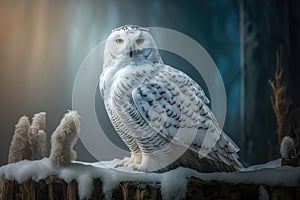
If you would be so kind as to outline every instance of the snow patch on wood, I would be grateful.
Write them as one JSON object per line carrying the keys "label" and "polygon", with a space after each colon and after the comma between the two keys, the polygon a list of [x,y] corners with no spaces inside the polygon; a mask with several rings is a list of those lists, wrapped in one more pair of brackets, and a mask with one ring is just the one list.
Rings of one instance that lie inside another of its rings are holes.
{"label": "snow patch on wood", "polygon": [[[299,186],[300,180],[300,167],[293,167],[285,166],[283,167],[275,166],[274,162],[269,163],[271,168],[265,168],[255,170],[253,166],[250,171],[245,170],[241,172],[230,172],[200,173],[194,170],[182,167],[163,173],[151,173],[137,172],[129,168],[114,168],[115,164],[120,160],[106,161],[94,163],[74,162],[69,166],[60,168],[56,168],[52,167],[48,158],[44,158],[43,160],[31,161],[26,160],[6,165],[0,168],[0,178],[5,178],[9,180],[15,180],[19,183],[22,183],[31,179],[37,182],[50,176],[56,176],[62,179],[68,184],[74,180],[78,183],[78,191],[80,200],[92,196],[93,180],[100,179],[102,183],[102,190],[108,198],[116,187],[118,187],[121,182],[135,182],[151,184],[151,183],[155,184],[160,183],[161,187],[161,193],[164,199],[174,199],[174,197],[184,197],[186,193],[187,178],[194,177],[208,181],[213,180],[236,184],[242,183],[247,184],[276,185],[289,186],[287,187]],[[268,165],[263,166],[268,167]]]}

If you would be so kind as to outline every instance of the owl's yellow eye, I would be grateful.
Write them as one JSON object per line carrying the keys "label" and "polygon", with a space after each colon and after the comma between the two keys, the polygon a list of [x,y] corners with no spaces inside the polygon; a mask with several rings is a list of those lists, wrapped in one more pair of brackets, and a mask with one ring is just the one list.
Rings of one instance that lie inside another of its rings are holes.
{"label": "owl's yellow eye", "polygon": [[142,44],[144,41],[144,39],[138,39],[136,40],[137,44]]}
{"label": "owl's yellow eye", "polygon": [[115,40],[117,44],[121,44],[125,41],[122,39],[117,39]]}

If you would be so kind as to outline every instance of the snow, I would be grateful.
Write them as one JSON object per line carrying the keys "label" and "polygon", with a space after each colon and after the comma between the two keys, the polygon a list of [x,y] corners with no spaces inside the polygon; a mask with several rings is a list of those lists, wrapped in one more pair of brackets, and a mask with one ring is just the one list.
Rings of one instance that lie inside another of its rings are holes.
{"label": "snow", "polygon": [[247,168],[242,168],[241,171],[253,171],[262,169],[271,168],[276,168],[281,166],[281,159],[276,159],[278,160],[275,160],[268,162],[264,164],[260,164],[251,166]]}
{"label": "snow", "polygon": [[[77,161],[72,163],[70,166],[62,168],[55,168],[51,167],[48,157],[43,159],[35,161],[21,161],[17,163],[10,164],[0,167],[0,178],[6,177],[7,179],[16,180],[21,183],[31,179],[38,181],[52,175],[56,176],[63,179],[68,183],[75,179],[78,183],[79,195],[80,199],[88,198],[92,192],[93,179],[100,178],[103,184],[102,189],[108,198],[112,193],[113,189],[117,187],[121,181],[156,183],[161,183],[161,192],[164,199],[182,199],[185,195],[186,190],[187,178],[194,177],[204,180],[217,180],[232,183],[261,184],[291,186],[299,186],[300,178],[300,167],[290,167],[288,166],[280,167],[280,160],[277,160],[261,165],[254,166],[244,169],[240,172],[234,172],[228,173],[224,172],[206,173],[200,173],[194,170],[181,167],[164,173],[150,173],[138,172],[131,169],[123,167],[119,168],[113,168],[119,160],[105,161],[93,163],[86,163]],[[262,195],[264,194],[262,189],[260,189]]]}
{"label": "snow", "polygon": [[259,200],[269,200],[270,198],[269,194],[265,187],[261,185],[260,184],[259,191]]}
{"label": "snow", "polygon": [[184,199],[186,192],[187,179],[185,175],[184,177],[183,171],[180,170],[179,173],[174,173],[173,169],[172,171],[171,171],[164,173],[164,174],[161,179],[161,187],[162,195],[164,198],[165,199]]}
{"label": "snow", "polygon": [[2,199],[2,178],[0,181],[0,199]]}

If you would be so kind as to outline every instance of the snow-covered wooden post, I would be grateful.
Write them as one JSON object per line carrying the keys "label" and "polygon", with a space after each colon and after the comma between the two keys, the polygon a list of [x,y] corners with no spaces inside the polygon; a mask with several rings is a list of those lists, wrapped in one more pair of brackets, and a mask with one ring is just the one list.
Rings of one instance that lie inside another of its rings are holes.
{"label": "snow-covered wooden post", "polygon": [[[277,186],[254,184],[239,183],[235,184],[222,181],[207,181],[196,178],[189,178],[186,191],[185,198],[194,200],[203,199],[222,199],[243,200],[264,199],[277,200],[279,199],[290,200],[300,199],[300,186],[294,187]],[[75,200],[79,200],[78,191],[78,184],[74,180],[68,183],[61,179],[52,176],[38,182],[31,180],[25,182],[21,184],[17,183],[17,181],[4,179],[3,192],[2,200],[25,200],[30,199],[43,200],[48,199]],[[150,200],[163,199],[161,191],[161,184],[156,182],[156,184],[144,182],[121,182],[112,192],[111,199],[126,200],[137,199]],[[105,199],[105,195],[102,189],[102,183],[100,179],[95,179],[93,182],[93,192],[89,199],[94,200]]]}

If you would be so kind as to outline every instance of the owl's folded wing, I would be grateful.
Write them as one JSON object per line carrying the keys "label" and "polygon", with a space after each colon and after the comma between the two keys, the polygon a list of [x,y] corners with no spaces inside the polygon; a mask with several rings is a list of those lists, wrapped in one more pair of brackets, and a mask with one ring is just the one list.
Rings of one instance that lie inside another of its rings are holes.
{"label": "owl's folded wing", "polygon": [[135,89],[132,93],[133,100],[138,110],[142,116],[151,127],[153,129],[158,133],[159,133],[165,138],[172,140],[175,138],[177,130],[180,126],[181,113],[180,106],[178,99],[173,94],[170,90],[165,87],[158,84],[153,83],[149,83]]}
{"label": "owl's folded wing", "polygon": [[[137,88],[132,92],[133,102],[142,116],[154,131],[175,144],[183,146],[199,154],[200,157],[205,157],[214,160],[218,160],[229,165],[236,165],[236,168],[242,167],[239,162],[237,153],[239,150],[237,146],[218,126],[212,113],[206,104],[208,102],[204,102],[197,96],[195,100],[191,102],[190,100],[182,104],[182,96],[173,94],[175,93],[166,87],[156,83],[148,83]],[[203,100],[203,94],[200,95]]]}

